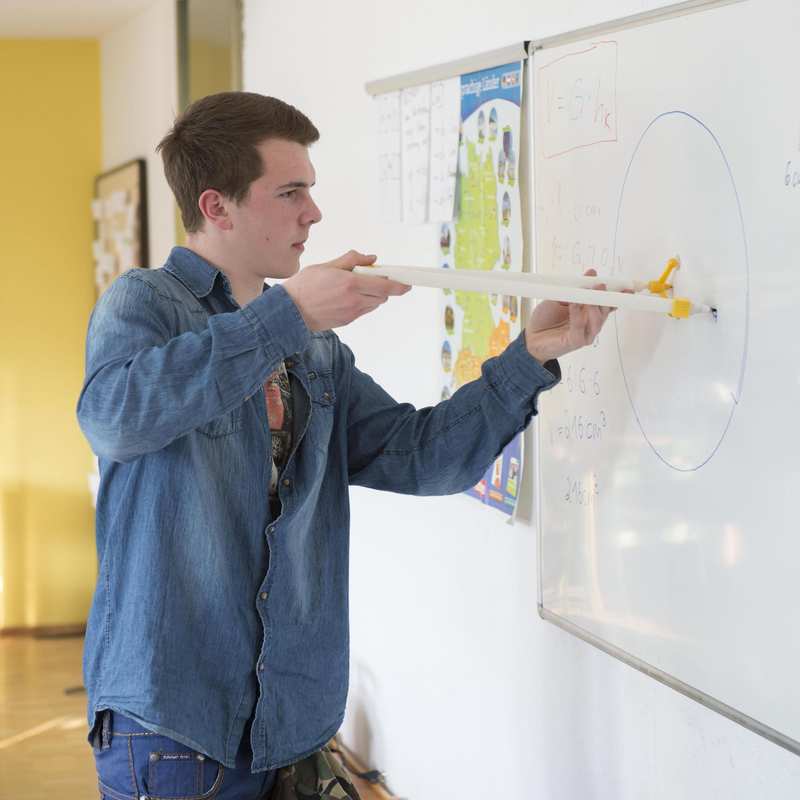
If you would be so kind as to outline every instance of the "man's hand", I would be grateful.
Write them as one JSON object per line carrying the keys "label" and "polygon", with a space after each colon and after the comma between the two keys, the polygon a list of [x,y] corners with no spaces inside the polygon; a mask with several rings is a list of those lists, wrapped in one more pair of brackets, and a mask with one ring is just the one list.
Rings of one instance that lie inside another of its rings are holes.
{"label": "man's hand", "polygon": [[[612,309],[605,307],[550,301],[542,301],[536,307],[530,316],[526,325],[525,334],[527,348],[530,354],[541,363],[561,356],[592,343],[598,334]],[[596,271],[590,268],[585,274],[591,276],[596,275]],[[605,285],[599,283],[596,289],[605,289]]]}
{"label": "man's hand", "polygon": [[410,286],[379,276],[375,277],[353,274],[352,269],[356,266],[369,266],[375,262],[376,255],[365,255],[352,250],[346,254],[330,262],[306,267],[283,283],[283,287],[288,293],[299,310],[308,328],[315,332],[345,325],[385,303],[389,296],[403,295],[410,290]]}

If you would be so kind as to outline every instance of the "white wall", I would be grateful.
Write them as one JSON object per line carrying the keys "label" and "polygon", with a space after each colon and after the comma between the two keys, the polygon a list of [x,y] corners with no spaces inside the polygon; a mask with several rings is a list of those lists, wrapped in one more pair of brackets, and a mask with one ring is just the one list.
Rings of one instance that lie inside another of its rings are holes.
{"label": "white wall", "polygon": [[177,56],[175,3],[170,0],[157,0],[121,25],[101,36],[103,170],[111,169],[134,158],[146,158],[147,165],[150,266],[160,266],[166,259],[175,239],[174,200],[164,177],[160,158],[153,150],[172,124],[177,108]]}
{"label": "white wall", "polygon": [[[524,522],[508,527],[464,497],[420,499],[353,490],[351,579],[352,683],[345,739],[372,765],[384,770],[393,791],[412,800],[455,798],[615,798],[796,798],[800,792],[800,759],[788,753],[540,620],[537,611],[535,528]],[[657,6],[652,0],[505,0],[501,5],[462,0],[394,3],[352,0],[295,7],[251,0],[245,3],[245,88],[288,99],[311,116],[323,134],[312,153],[318,177],[316,196],[326,218],[312,234],[306,263],[328,259],[352,247],[377,252],[385,262],[435,266],[436,234],[432,227],[407,228],[378,223],[374,200],[377,182],[371,107],[363,82]],[[435,344],[438,336],[438,301],[434,291],[419,289],[343,331],[363,367],[398,398],[425,405],[437,396]]]}

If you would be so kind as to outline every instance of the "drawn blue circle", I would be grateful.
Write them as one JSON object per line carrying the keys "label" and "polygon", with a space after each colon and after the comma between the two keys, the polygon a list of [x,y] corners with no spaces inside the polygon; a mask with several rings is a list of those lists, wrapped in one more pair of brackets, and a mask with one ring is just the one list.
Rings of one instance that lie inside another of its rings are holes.
{"label": "drawn blue circle", "polygon": [[692,472],[700,469],[712,459],[719,449],[727,434],[742,393],[749,345],[750,273],[749,254],[743,213],[739,194],[729,161],[718,139],[708,126],[695,116],[685,111],[673,110],[658,115],[648,124],[638,141],[626,169],[618,204],[613,246],[613,263],[617,264],[617,248],[623,202],[627,183],[638,152],[647,135],[658,122],[668,117],[679,116],[686,118],[700,127],[713,141],[723,161],[730,180],[738,212],[744,251],[745,287],[744,339],[736,394],[733,398],[732,406],[721,435],[708,454],[697,464],[687,467],[674,464],[662,454],[647,433],[636,406],[626,371],[622,353],[622,346],[618,320],[614,318],[618,357],[626,391],[637,424],[645,440],[655,455],[669,468],[681,472]]}

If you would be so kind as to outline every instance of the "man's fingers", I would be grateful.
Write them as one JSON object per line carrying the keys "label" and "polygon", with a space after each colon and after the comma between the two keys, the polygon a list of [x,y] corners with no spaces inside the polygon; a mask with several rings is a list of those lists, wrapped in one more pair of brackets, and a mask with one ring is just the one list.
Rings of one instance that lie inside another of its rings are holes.
{"label": "man's fingers", "polygon": [[609,315],[613,309],[609,307],[603,307],[595,306],[590,308],[589,317],[591,341],[593,341],[599,333],[606,321]]}
{"label": "man's fingers", "polygon": [[352,250],[347,253],[327,263],[327,265],[338,269],[351,270],[357,266],[370,266],[376,261],[377,256],[373,254],[363,254],[354,250]]}
{"label": "man's fingers", "polygon": [[586,320],[584,328],[584,345],[588,345],[593,341],[594,335],[594,322],[596,307],[586,307]]}
{"label": "man's fingers", "polygon": [[586,315],[586,306],[575,303],[571,303],[568,308],[569,314],[569,322],[566,335],[570,341],[575,343],[582,342],[585,337],[587,320]]}
{"label": "man's fingers", "polygon": [[607,315],[600,307],[580,304],[570,304],[570,328],[575,342],[580,346],[588,345],[593,341],[601,329]]}
{"label": "man's fingers", "polygon": [[592,341],[599,333],[602,328],[606,315],[603,309],[597,307],[593,307],[589,309],[587,330],[588,336],[587,344]]}
{"label": "man's fingers", "polygon": [[376,297],[400,296],[408,292],[411,288],[411,286],[380,276],[356,275],[355,280],[356,289],[361,295]]}
{"label": "man's fingers", "polygon": [[576,329],[581,329],[585,328],[586,322],[586,312],[587,306],[576,303],[570,303],[568,308],[569,312],[569,318],[570,326]]}
{"label": "man's fingers", "polygon": [[542,330],[552,328],[563,324],[568,318],[568,309],[569,303],[563,303],[555,301],[544,300],[536,304],[532,312],[527,326],[532,330]]}

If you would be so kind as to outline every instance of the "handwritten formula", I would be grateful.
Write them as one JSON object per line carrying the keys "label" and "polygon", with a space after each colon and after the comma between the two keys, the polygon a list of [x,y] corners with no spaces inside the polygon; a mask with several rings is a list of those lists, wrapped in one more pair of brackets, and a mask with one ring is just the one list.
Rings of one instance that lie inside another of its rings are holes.
{"label": "handwritten formula", "polygon": [[543,115],[542,143],[544,158],[552,158],[585,147],[600,143],[617,141],[616,76],[617,72],[617,42],[610,41],[597,43],[561,57],[540,68],[537,107]]}

